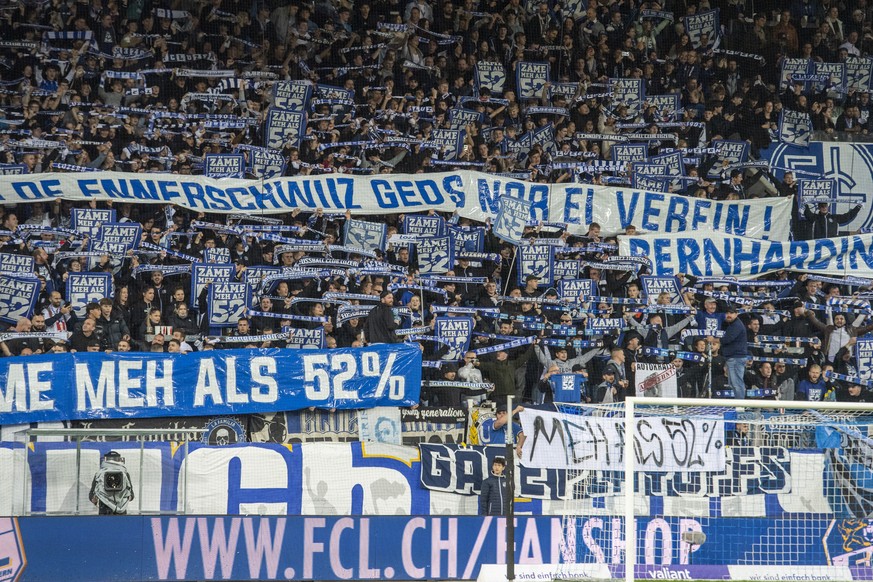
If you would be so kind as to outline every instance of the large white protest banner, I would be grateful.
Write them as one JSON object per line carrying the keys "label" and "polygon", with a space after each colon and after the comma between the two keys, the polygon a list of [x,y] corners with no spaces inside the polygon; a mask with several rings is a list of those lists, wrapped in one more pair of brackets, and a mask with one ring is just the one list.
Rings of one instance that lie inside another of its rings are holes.
{"label": "large white protest banner", "polygon": [[[635,189],[579,184],[543,184],[464,170],[452,172],[415,175],[378,175],[370,176],[328,175],[266,178],[255,180],[164,174],[137,174],[109,172],[50,174],[0,175],[0,204],[40,202],[62,199],[83,202],[94,200],[136,203],[175,204],[192,210],[213,213],[257,212],[261,214],[284,213],[296,207],[305,212],[323,208],[325,212],[373,215],[435,211],[452,213],[481,222],[496,218],[503,196],[530,202],[530,221],[561,222],[573,233],[584,233],[592,222],[600,223],[603,235],[621,234],[630,224],[647,233],[671,233],[693,231],[715,231],[763,239],[788,240],[793,202],[791,198],[733,201],[716,201]],[[261,149],[244,152],[253,158],[261,154]]]}
{"label": "large white protest banner", "polygon": [[850,275],[867,278],[873,277],[873,233],[838,238],[796,241],[761,240],[713,232],[704,237],[693,234],[664,234],[627,237],[619,237],[619,254],[649,257],[652,263],[654,274],[662,276],[684,273],[694,276],[735,276],[741,278],[754,278],[778,270],[799,271],[822,275]]}
{"label": "large white protest banner", "polygon": [[[522,449],[521,463],[528,468],[605,470],[623,471],[624,467],[623,448],[625,429],[623,417],[580,416],[532,409],[526,409],[519,414],[525,437]],[[635,457],[635,468],[640,471],[702,472],[724,470],[726,463],[724,423],[722,419],[665,417],[637,417],[633,429]]]}

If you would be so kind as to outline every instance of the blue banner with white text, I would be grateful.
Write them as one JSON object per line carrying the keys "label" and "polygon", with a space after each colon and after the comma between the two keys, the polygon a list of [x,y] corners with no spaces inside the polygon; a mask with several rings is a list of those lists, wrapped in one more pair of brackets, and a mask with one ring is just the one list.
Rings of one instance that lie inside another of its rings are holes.
{"label": "blue banner with white text", "polygon": [[312,83],[306,80],[292,80],[290,81],[276,81],[273,85],[273,106],[279,109],[294,111],[304,111],[313,91],[313,87]]}
{"label": "blue banner with white text", "polygon": [[[505,520],[496,517],[476,516],[260,516],[215,517],[194,514],[189,516],[0,518],[9,551],[9,580],[20,582],[91,582],[95,580],[308,580],[498,580],[505,570]],[[636,579],[710,579],[749,580],[766,573],[765,579],[818,580],[870,580],[871,569],[859,560],[869,554],[864,535],[854,532],[870,525],[852,520],[816,520],[780,537],[780,550],[799,548],[780,566],[736,566],[744,557],[773,542],[768,536],[773,520],[761,518],[721,519],[701,522],[693,518],[639,518],[634,542],[640,550]],[[567,570],[535,566],[561,563],[570,551],[583,579],[621,578],[624,572],[623,557],[626,543],[620,517],[579,516],[577,533],[568,539],[561,517],[519,516],[516,520],[516,579],[552,579],[552,575]],[[687,531],[701,531],[708,543],[694,547],[681,541]],[[816,542],[800,546],[803,536]],[[829,570],[806,566],[838,566]]]}
{"label": "blue banner with white text", "polygon": [[113,298],[113,284],[112,275],[108,273],[83,273],[69,272],[66,284],[66,300],[72,304],[73,310],[77,317],[85,317],[86,306],[90,303],[95,303],[104,298]]}
{"label": "blue banner with white text", "polygon": [[495,95],[503,92],[505,82],[507,77],[506,72],[503,66],[500,62],[488,61],[478,61],[474,70],[474,79],[477,92],[480,93],[483,88],[488,90]]}
{"label": "blue banner with white text", "polygon": [[87,235],[92,239],[97,236],[101,226],[106,223],[114,223],[116,220],[116,209],[73,208],[71,211],[71,223],[70,225],[72,229]]}
{"label": "blue banner with white text", "polygon": [[306,120],[305,113],[276,109],[272,109],[268,112],[265,129],[265,146],[274,149],[281,149],[287,145],[298,149],[305,131]]}
{"label": "blue banner with white text", "polygon": [[208,285],[207,309],[209,326],[214,327],[231,327],[236,326],[239,320],[245,316],[246,310],[251,307],[251,286],[244,282],[215,282]]}
{"label": "blue banner with white text", "polygon": [[22,255],[10,253],[0,253],[0,273],[25,278],[31,278],[35,276],[34,271],[34,257],[27,255]]}
{"label": "blue banner with white text", "polygon": [[246,166],[244,156],[240,154],[206,154],[204,157],[204,175],[211,178],[234,178],[241,179],[245,177],[245,170]]}
{"label": "blue banner with white text", "polygon": [[550,79],[550,66],[548,62],[527,62],[521,61],[516,64],[516,91],[519,99],[535,99],[541,97],[542,91],[545,85]]}
{"label": "blue banner with white text", "polygon": [[16,324],[20,318],[31,316],[39,295],[40,281],[31,277],[25,278],[0,274],[0,321]]}
{"label": "blue banner with white text", "polygon": [[398,344],[324,351],[274,349],[209,351],[185,354],[113,353],[70,353],[0,359],[0,423],[7,424],[80,419],[215,415],[302,409],[307,407],[354,409],[382,406],[411,406],[418,403],[421,377],[421,352],[417,345]]}

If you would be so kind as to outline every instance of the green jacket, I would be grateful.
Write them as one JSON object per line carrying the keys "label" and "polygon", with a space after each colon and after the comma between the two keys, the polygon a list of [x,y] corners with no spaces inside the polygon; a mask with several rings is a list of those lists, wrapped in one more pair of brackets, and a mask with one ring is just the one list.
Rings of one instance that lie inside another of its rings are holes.
{"label": "green jacket", "polygon": [[515,378],[516,370],[526,365],[533,352],[533,344],[531,344],[522,353],[514,358],[511,352],[506,360],[502,361],[495,360],[491,361],[480,361],[479,367],[483,373],[495,386],[493,396],[500,397],[504,397],[515,394]]}

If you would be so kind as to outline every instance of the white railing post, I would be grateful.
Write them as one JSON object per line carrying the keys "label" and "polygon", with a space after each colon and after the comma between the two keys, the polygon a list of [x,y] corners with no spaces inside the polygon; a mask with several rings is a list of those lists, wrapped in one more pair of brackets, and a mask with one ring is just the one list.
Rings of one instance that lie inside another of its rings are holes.
{"label": "white railing post", "polygon": [[624,485],[625,552],[625,582],[634,582],[636,555],[636,536],[634,486],[635,481],[634,476],[634,398],[627,398],[625,402],[625,415],[624,468],[625,472]]}

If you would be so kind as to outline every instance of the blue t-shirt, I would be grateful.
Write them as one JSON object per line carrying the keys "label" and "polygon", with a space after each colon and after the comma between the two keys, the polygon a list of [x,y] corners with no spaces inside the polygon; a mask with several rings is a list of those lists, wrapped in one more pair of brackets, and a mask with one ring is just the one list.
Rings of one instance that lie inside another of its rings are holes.
{"label": "blue t-shirt", "polygon": [[795,400],[822,401],[826,388],[825,382],[820,378],[818,382],[813,383],[808,379],[804,379],[798,385]]}
{"label": "blue t-shirt", "polygon": [[[505,425],[496,430],[494,427],[495,418],[489,418],[481,423],[479,429],[479,442],[484,445],[491,444],[505,444],[506,429]],[[518,436],[522,431],[521,426],[517,423],[513,422],[513,431],[514,441],[517,442]]]}
{"label": "blue t-shirt", "polygon": [[717,312],[710,314],[704,311],[705,312],[697,312],[696,317],[697,325],[698,329],[704,330],[707,332],[713,332],[721,330],[726,314]]}

